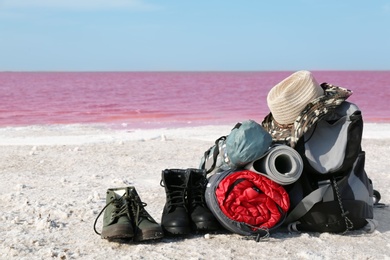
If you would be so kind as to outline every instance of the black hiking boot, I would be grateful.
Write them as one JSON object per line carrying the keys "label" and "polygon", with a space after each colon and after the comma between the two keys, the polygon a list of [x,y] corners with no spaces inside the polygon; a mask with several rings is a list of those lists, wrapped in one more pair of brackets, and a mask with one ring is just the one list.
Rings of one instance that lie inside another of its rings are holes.
{"label": "black hiking boot", "polygon": [[[130,214],[131,210],[127,198],[128,194],[127,193],[126,188],[119,188],[117,189],[108,189],[106,195],[106,205],[99,214],[96,219],[94,225],[94,229],[96,233],[100,235],[104,239],[124,239],[131,238],[134,236],[132,220]],[[101,234],[96,230],[96,222],[104,210],[103,224],[103,228]]]}
{"label": "black hiking boot", "polygon": [[129,187],[128,191],[131,208],[132,212],[132,216],[134,223],[134,241],[142,241],[154,239],[158,239],[163,237],[163,232],[162,228],[150,215],[145,209],[147,205],[146,203],[142,202],[135,188],[133,187]]}
{"label": "black hiking boot", "polygon": [[162,175],[161,186],[165,187],[166,197],[166,203],[164,207],[162,215],[161,224],[164,230],[165,231],[171,234],[178,235],[183,235],[191,233],[191,223],[188,215],[188,211],[186,205],[186,192],[188,181],[189,176],[186,170],[176,169],[167,169],[162,171]]}
{"label": "black hiking boot", "polygon": [[218,230],[220,227],[219,223],[207,206],[205,199],[205,192],[207,183],[206,174],[206,170],[194,169],[187,169],[189,176],[189,180],[187,196],[189,212],[192,221],[196,230]]}

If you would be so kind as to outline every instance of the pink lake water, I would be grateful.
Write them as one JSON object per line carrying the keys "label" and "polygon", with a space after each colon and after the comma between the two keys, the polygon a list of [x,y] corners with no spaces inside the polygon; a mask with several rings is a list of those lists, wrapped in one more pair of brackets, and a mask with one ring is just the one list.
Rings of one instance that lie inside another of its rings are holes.
{"label": "pink lake water", "polygon": [[[269,112],[266,102],[268,91],[279,82],[294,72],[291,71],[280,71],[276,72],[0,72],[0,126],[19,126],[50,124],[105,123],[114,126],[124,126],[132,128],[169,127],[196,125],[233,123],[252,118],[260,123]],[[390,71],[311,71],[319,83],[326,82],[350,89],[355,93],[347,100],[359,105],[365,122],[390,122]]]}

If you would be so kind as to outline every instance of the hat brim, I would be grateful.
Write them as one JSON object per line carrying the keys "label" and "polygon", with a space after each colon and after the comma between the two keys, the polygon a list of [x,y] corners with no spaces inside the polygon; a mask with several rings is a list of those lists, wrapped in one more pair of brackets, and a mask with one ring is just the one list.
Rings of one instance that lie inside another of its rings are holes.
{"label": "hat brim", "polygon": [[336,108],[350,96],[354,93],[351,90],[326,83],[322,83],[321,86],[324,90],[324,95],[317,98],[310,102],[302,111],[293,124],[285,125],[278,124],[274,119],[271,112],[263,119],[262,125],[271,135],[274,142],[283,142],[293,148],[298,141],[306,132],[326,115]]}

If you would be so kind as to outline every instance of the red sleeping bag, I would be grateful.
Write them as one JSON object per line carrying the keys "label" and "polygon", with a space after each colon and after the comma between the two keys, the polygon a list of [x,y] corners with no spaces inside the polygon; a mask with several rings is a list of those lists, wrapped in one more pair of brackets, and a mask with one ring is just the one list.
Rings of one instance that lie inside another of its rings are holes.
{"label": "red sleeping bag", "polygon": [[282,186],[264,176],[260,175],[248,170],[244,170],[231,173],[221,180],[215,192],[219,206],[223,213],[229,218],[238,222],[243,222],[255,228],[271,228],[277,224],[287,212],[290,206],[290,202],[288,194]]}

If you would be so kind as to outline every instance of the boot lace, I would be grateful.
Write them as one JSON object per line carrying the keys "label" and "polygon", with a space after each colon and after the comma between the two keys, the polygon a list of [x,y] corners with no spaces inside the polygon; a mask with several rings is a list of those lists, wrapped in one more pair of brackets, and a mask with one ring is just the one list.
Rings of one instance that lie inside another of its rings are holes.
{"label": "boot lace", "polygon": [[192,185],[192,186],[190,189],[191,202],[191,206],[194,208],[197,206],[202,206],[203,208],[206,204],[204,194],[206,186],[206,180],[204,180],[197,182],[196,185]]}
{"label": "boot lace", "polygon": [[152,222],[155,222],[148,213],[145,208],[147,205],[147,203],[142,202],[139,196],[135,195],[134,194],[132,200],[130,197],[129,199],[132,204],[131,211],[133,215],[135,224],[135,225],[137,228],[142,221],[142,220],[147,219]]}
{"label": "boot lace", "polygon": [[[185,201],[186,189],[186,185],[170,185],[170,188],[168,192],[166,192],[167,196],[167,204],[169,211],[172,207],[177,206],[181,206],[185,207]],[[165,187],[162,180],[160,182],[160,186]]]}
{"label": "boot lace", "polygon": [[127,215],[130,219],[129,211],[130,213],[129,209],[128,196],[126,196],[126,193],[119,198],[115,198],[105,205],[96,218],[94,222],[94,230],[96,234],[101,235],[101,233],[97,231],[96,226],[98,220],[104,211],[109,205],[113,204],[117,210],[114,211],[111,217],[112,218],[118,218],[122,216]]}

